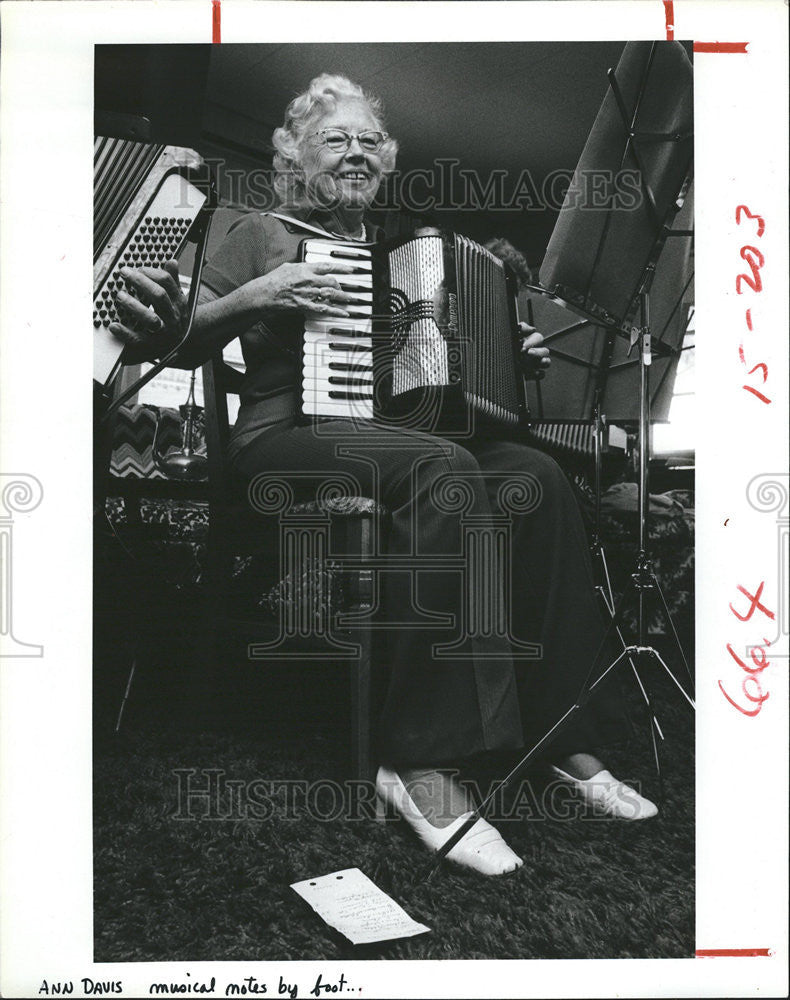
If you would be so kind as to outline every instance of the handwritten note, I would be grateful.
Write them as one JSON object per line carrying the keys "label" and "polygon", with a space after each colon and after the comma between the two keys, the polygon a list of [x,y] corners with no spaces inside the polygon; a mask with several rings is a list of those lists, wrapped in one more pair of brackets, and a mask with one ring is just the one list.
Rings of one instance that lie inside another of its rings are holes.
{"label": "handwritten note", "polygon": [[[727,692],[720,678],[718,682],[720,690],[729,703],[742,714],[748,717],[756,717],[761,710],[763,703],[769,698],[769,692],[763,692],[760,675],[770,664],[765,650],[772,644],[767,638],[763,638],[763,646],[756,645],[751,649],[750,654],[753,666],[748,665],[735,651],[731,644],[727,643],[727,651],[743,672],[741,688],[745,699],[757,707],[751,709],[743,706]],[[765,584],[762,580],[754,595],[741,585],[737,586],[738,591],[748,599],[749,603],[748,609],[744,604],[742,615],[731,601],[729,607],[734,616],[741,622],[749,622],[757,610],[770,621],[775,621],[775,615],[762,601],[762,595]]]}
{"label": "handwritten note", "polygon": [[[765,263],[764,253],[756,246],[745,245],[740,248],[740,256],[749,266],[750,273],[739,273],[735,279],[735,288],[738,295],[744,294],[744,284],[754,295],[763,292],[763,283],[761,270]],[[753,214],[746,205],[741,204],[736,207],[735,218],[737,226],[742,224],[742,215],[755,223],[754,232],[756,238],[761,238],[765,230],[765,222],[762,216]],[[768,379],[768,365],[764,362],[760,361],[748,370],[749,377],[759,371],[764,386]],[[748,383],[741,387],[764,404],[771,404],[771,399],[758,389]],[[739,361],[747,368],[753,359],[747,360],[744,342],[740,342],[738,349]],[[745,310],[746,327],[750,334],[754,333],[754,324],[751,307]]]}
{"label": "handwritten note", "polygon": [[319,914],[326,923],[340,932],[354,944],[362,944],[413,936],[431,931],[428,927],[415,921],[394,901],[357,868],[351,868],[295,883],[290,886]]}

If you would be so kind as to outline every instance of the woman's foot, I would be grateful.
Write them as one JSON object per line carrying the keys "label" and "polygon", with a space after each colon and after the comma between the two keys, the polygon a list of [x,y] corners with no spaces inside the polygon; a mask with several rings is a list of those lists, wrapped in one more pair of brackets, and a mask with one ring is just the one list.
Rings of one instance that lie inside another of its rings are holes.
{"label": "woman's foot", "polygon": [[445,828],[457,819],[473,810],[475,804],[466,789],[455,780],[450,772],[433,769],[401,768],[398,772],[398,776],[415,805],[424,818],[432,825],[439,828]]}
{"label": "woman's foot", "polygon": [[596,757],[583,753],[570,755],[559,762],[560,766],[550,767],[554,777],[567,784],[596,812],[612,818],[633,821],[651,818],[657,814],[658,808],[653,802],[642,796],[633,788],[615,778]]}
{"label": "woman's foot", "polygon": [[[472,805],[464,790],[447,774],[433,770],[413,769],[403,770],[403,777],[391,769],[380,767],[376,777],[376,788],[380,807],[390,806],[406,821],[421,840],[433,851],[438,850],[459,828],[471,814]],[[516,870],[524,863],[508,846],[497,830],[480,817],[448,854],[448,860],[486,875],[502,875]]]}
{"label": "woman's foot", "polygon": [[586,780],[593,777],[605,768],[604,764],[596,757],[587,753],[576,753],[556,761],[557,766],[564,772],[575,779]]}

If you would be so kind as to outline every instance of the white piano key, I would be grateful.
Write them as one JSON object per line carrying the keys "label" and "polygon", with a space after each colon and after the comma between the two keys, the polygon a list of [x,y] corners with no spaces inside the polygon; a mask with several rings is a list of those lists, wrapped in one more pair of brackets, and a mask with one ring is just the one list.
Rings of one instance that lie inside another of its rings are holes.
{"label": "white piano key", "polygon": [[350,369],[362,369],[373,370],[372,357],[364,357],[360,355],[368,352],[352,351],[325,351],[305,350],[302,355],[305,366],[317,367],[323,365],[328,368],[333,365],[339,371]]}
{"label": "white piano key", "polygon": [[349,336],[306,333],[304,339],[304,345],[310,345],[323,346],[329,351],[332,344],[349,346],[359,349],[372,349],[372,337],[368,336]]}
{"label": "white piano key", "polygon": [[372,391],[333,389],[317,386],[303,387],[302,394],[302,402],[310,402],[313,406],[322,405],[333,407],[347,405],[372,403],[373,397]]}
{"label": "white piano key", "polygon": [[308,397],[311,399],[324,399],[328,402],[337,401],[353,397],[357,399],[373,399],[373,390],[362,387],[358,389],[345,389],[341,386],[315,386],[302,386],[302,399]]}
{"label": "white piano key", "polygon": [[372,368],[372,352],[333,352],[329,354],[325,352],[308,352],[306,349],[303,355],[303,365],[312,369],[327,367],[331,362],[336,361],[341,363],[347,361],[354,363],[363,364]]}
{"label": "white piano key", "polygon": [[330,335],[318,332],[305,333],[303,340],[303,345],[318,346],[324,345],[328,350],[331,344],[341,344],[355,346],[367,350],[371,349],[373,342],[373,338],[369,335],[344,335],[340,334]]}
{"label": "white piano key", "polygon": [[[328,360],[324,366],[326,371],[331,375],[355,377],[371,377],[373,373],[373,366],[359,363],[350,364],[343,361],[338,361],[334,358]],[[307,362],[305,366],[307,369]]]}
{"label": "white piano key", "polygon": [[366,364],[360,371],[356,365],[352,369],[342,365],[335,365],[336,358],[318,358],[307,356],[303,357],[303,372],[306,377],[322,377],[357,378],[372,379],[372,366]]}
{"label": "white piano key", "polygon": [[335,351],[339,354],[345,355],[349,353],[358,354],[362,352],[372,352],[372,338],[364,337],[334,337],[330,339],[320,338],[304,341],[304,353],[317,354],[323,353],[328,355]]}
{"label": "white piano key", "polygon": [[319,366],[311,366],[305,365],[302,374],[302,383],[313,382],[324,382],[330,385],[330,379],[338,380],[338,384],[345,382],[349,383],[354,382],[364,383],[369,385],[373,385],[373,374],[371,371],[361,372],[340,372],[332,370]]}
{"label": "white piano key", "polygon": [[372,334],[372,320],[364,318],[341,318],[311,317],[305,324],[305,333],[340,331],[347,331],[351,333]]}
{"label": "white piano key", "polygon": [[363,265],[371,265],[371,249],[332,241],[306,241],[304,255],[305,262],[311,259],[322,259],[337,260]]}
{"label": "white piano key", "polygon": [[302,411],[306,416],[348,418],[370,420],[374,419],[373,405],[372,401],[363,401],[357,400],[336,402],[338,401],[315,401],[303,400]]}
{"label": "white piano key", "polygon": [[369,320],[372,315],[372,310],[368,304],[360,302],[338,302],[336,303],[329,303],[337,308],[346,309],[350,315],[342,317],[328,317],[324,314],[319,312],[308,312],[305,319],[306,325],[314,323],[328,318],[359,323],[363,323]]}
{"label": "white piano key", "polygon": [[359,391],[330,390],[319,387],[304,387],[302,394],[303,402],[308,402],[314,405],[320,404],[330,406],[359,403],[359,404],[372,403],[373,394]]}
{"label": "white piano key", "polygon": [[303,378],[303,389],[319,387],[328,390],[335,388],[359,386],[362,392],[372,389],[373,383],[372,377],[366,378],[351,374],[346,378],[340,373],[329,373],[305,372]]}

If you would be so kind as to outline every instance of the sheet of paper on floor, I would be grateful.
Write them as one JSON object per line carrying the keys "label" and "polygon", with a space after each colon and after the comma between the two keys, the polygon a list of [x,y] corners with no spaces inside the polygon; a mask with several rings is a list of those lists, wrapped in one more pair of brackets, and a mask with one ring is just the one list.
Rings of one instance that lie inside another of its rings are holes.
{"label": "sheet of paper on floor", "polygon": [[415,921],[394,901],[357,868],[351,868],[294,883],[290,886],[304,899],[327,924],[340,932],[354,944],[362,944],[413,936],[431,931],[429,927]]}

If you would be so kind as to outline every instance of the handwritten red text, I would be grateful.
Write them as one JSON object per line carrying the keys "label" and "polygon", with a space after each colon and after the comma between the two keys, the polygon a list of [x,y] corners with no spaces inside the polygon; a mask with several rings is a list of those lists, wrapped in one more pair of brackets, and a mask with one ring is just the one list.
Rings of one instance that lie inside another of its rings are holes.
{"label": "handwritten red text", "polygon": [[[770,692],[764,692],[760,675],[770,664],[765,650],[772,644],[764,637],[761,645],[754,645],[749,652],[750,664],[738,655],[731,644],[727,642],[726,649],[743,673],[741,680],[741,693],[745,700],[742,705],[739,700],[728,693],[720,679],[718,682],[719,688],[726,699],[737,711],[748,717],[758,716],[764,702],[769,698]],[[750,622],[756,611],[773,621],[775,616],[762,600],[764,581],[762,581],[754,594],[750,593],[745,587],[738,585],[737,589],[743,597],[737,599],[736,604],[730,602],[729,607],[735,617],[741,622]]]}
{"label": "handwritten red text", "polygon": [[[737,274],[735,281],[736,294],[760,294],[763,290],[763,281],[761,271],[765,263],[764,254],[756,245],[746,244],[740,248],[740,256],[748,266],[748,271]],[[737,205],[735,212],[736,225],[751,223],[756,239],[761,238],[765,231],[765,222],[763,217],[752,213],[746,205]],[[756,377],[750,381],[764,386],[768,379],[768,365],[762,361],[752,364],[754,359],[747,360],[744,343],[740,342],[738,349],[739,360],[748,370],[748,376],[754,376],[758,371],[762,379],[761,384]],[[762,390],[747,382],[741,387],[763,403],[770,404],[771,400]],[[746,327],[750,333],[755,332],[750,307],[745,310]]]}

